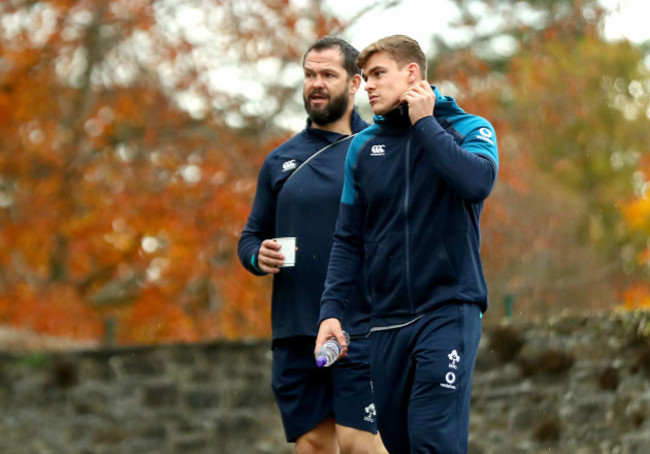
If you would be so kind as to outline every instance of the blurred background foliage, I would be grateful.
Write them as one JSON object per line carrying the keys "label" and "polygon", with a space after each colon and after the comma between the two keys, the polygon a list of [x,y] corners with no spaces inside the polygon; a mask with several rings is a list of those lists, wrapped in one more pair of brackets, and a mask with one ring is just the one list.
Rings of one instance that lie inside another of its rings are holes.
{"label": "blurred background foliage", "polygon": [[[136,0],[7,0],[0,7],[0,323],[53,335],[123,344],[266,337],[270,335],[270,278],[255,278],[244,271],[236,257],[236,242],[250,210],[259,167],[268,152],[291,135],[288,119],[303,118],[300,94],[302,53],[311,41],[326,34],[346,35],[352,22],[363,21],[365,12],[398,4],[398,0],[375,2],[352,20],[343,20],[318,0]],[[498,183],[486,206],[482,222],[484,264],[492,295],[486,323],[507,316],[539,318],[567,311],[572,313],[650,308],[650,127],[649,46],[603,39],[605,12],[595,0],[454,1],[461,14],[451,26],[467,32],[468,39],[461,44],[447,42],[443,34],[433,34],[428,78],[467,110],[490,119],[498,131],[501,165]],[[370,120],[364,97],[359,110]]]}

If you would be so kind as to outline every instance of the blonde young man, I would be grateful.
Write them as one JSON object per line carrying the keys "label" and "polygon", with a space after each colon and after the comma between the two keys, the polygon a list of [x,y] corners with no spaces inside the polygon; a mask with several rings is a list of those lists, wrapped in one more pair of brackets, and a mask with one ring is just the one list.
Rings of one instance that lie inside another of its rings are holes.
{"label": "blonde young man", "polygon": [[[367,127],[354,108],[354,97],[361,83],[360,70],[354,65],[359,52],[341,38],[325,37],[315,42],[306,52],[303,59],[304,81],[303,98],[308,117],[306,128],[270,153],[261,168],[253,207],[237,248],[243,266],[255,275],[273,274],[272,313],[273,358],[272,387],[281,414],[287,441],[294,442],[297,454],[377,454],[386,453],[377,433],[369,366],[369,341],[366,337],[369,319],[369,308],[359,283],[351,290],[349,311],[344,327],[354,340],[347,357],[327,368],[317,368],[312,350],[317,332],[320,304],[343,181],[344,163],[351,136]],[[284,256],[279,250],[280,245],[271,239],[284,236],[295,236],[298,245],[294,267],[282,267]]]}
{"label": "blonde young man", "polygon": [[482,316],[488,305],[487,289],[481,265],[479,221],[484,201],[490,193],[497,177],[498,159],[495,131],[486,119],[463,112],[452,98],[441,95],[437,88],[426,82],[426,59],[418,43],[409,37],[397,35],[378,40],[362,51],[357,60],[365,80],[369,101],[375,115],[375,123],[355,137],[348,151],[344,186],[321,308],[320,325],[316,349],[332,334],[344,343],[341,328],[347,317],[349,288],[362,272],[366,276],[371,308],[371,363],[379,430],[390,454],[445,454],[466,453],[468,442],[471,381],[481,332]]}

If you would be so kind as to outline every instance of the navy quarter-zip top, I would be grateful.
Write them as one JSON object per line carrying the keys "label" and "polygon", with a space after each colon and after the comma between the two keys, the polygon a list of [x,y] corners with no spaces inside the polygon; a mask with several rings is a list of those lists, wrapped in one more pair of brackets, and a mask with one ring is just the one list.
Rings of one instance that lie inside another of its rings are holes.
{"label": "navy quarter-zip top", "polygon": [[331,317],[345,321],[348,295],[358,273],[364,274],[372,311],[372,326],[376,328],[397,326],[411,321],[443,304],[457,302],[478,304],[483,312],[488,308],[487,288],[480,258],[480,233],[479,222],[484,200],[489,195],[496,180],[498,169],[498,152],[494,129],[486,119],[464,112],[452,98],[443,96],[433,87],[436,97],[434,114],[411,125],[406,104],[382,116],[375,116],[375,124],[354,137],[347,154],[343,192],[321,307],[320,321]]}

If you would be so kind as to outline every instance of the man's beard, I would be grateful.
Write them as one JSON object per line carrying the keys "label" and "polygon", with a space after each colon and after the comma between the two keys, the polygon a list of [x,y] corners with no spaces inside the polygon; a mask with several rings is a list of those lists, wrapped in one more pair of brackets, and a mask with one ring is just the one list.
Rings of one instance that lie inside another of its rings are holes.
{"label": "man's beard", "polygon": [[320,126],[330,124],[342,118],[346,111],[349,105],[349,98],[345,89],[341,94],[334,98],[330,98],[328,104],[322,108],[318,109],[312,109],[310,103],[310,97],[315,94],[326,96],[328,95],[324,91],[316,90],[307,95],[303,96],[305,110],[312,122]]}

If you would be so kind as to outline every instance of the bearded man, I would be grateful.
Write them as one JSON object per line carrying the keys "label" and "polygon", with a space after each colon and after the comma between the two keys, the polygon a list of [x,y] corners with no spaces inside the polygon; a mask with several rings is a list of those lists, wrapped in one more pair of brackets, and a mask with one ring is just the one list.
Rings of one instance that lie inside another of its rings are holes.
{"label": "bearded man", "polygon": [[[238,253],[243,266],[254,275],[273,274],[272,307],[272,388],[281,413],[287,441],[294,443],[298,454],[332,453],[336,454],[386,453],[377,433],[369,366],[370,346],[366,336],[369,324],[369,307],[359,281],[349,296],[348,316],[343,326],[353,339],[347,355],[330,367],[318,368],[313,354],[322,295],[344,178],[345,160],[351,137],[368,126],[354,109],[354,97],[361,84],[360,70],[356,66],[357,50],[340,38],[326,37],[318,40],[307,50],[303,58],[304,79],[303,96],[308,119],[305,129],[275,149],[266,157],[259,174],[253,207],[238,244]],[[285,257],[279,243],[272,239],[280,237],[296,237],[295,266],[283,267]]]}

